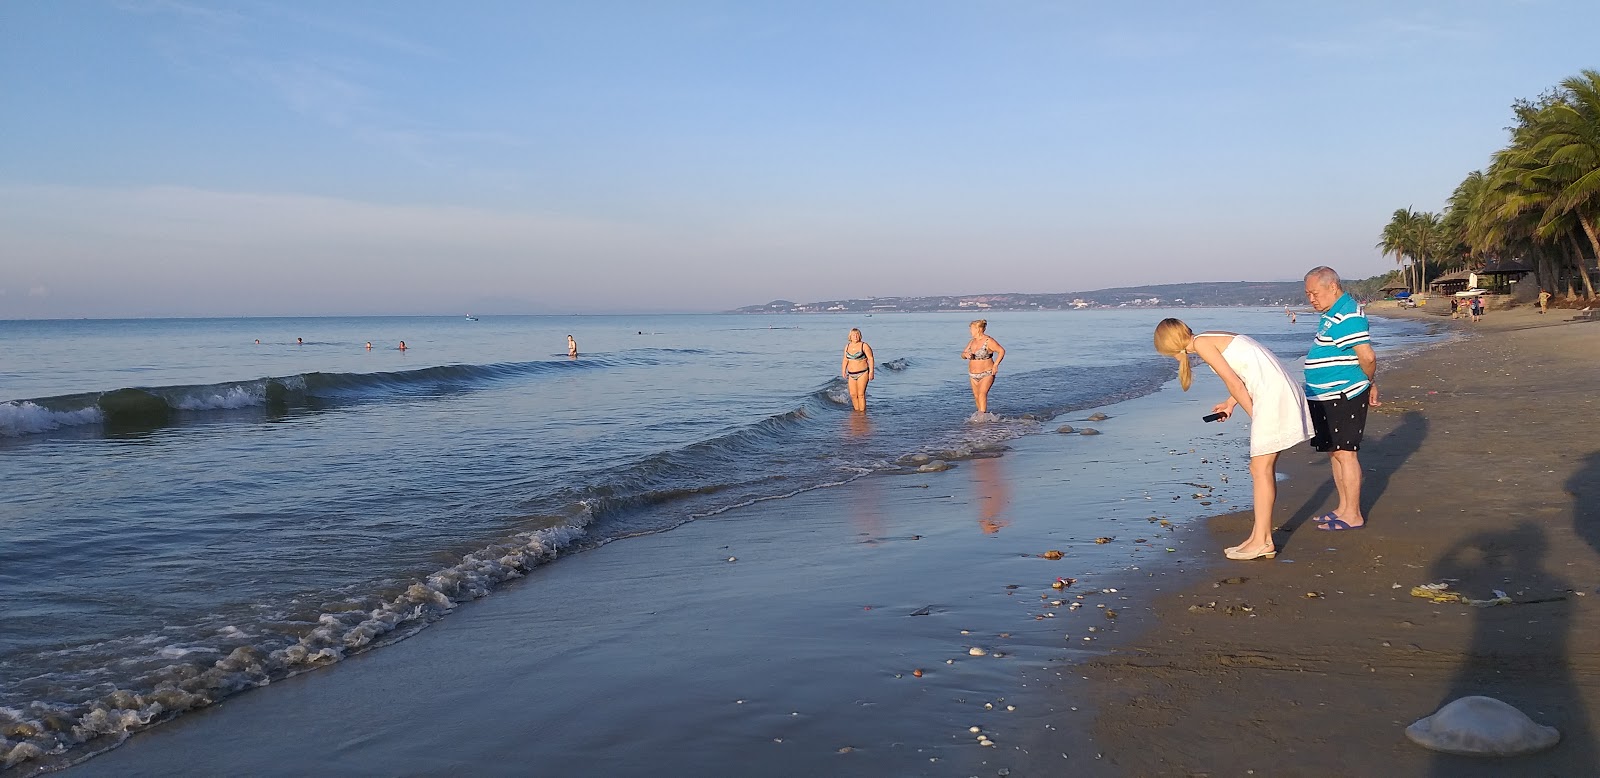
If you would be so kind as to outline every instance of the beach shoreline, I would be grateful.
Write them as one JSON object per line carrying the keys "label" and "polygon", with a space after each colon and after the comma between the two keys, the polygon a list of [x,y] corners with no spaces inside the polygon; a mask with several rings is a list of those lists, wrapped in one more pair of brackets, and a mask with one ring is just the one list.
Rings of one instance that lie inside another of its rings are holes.
{"label": "beach shoreline", "polygon": [[[1072,662],[1104,653],[1122,631],[1115,610],[1132,616],[1149,594],[1198,557],[1174,536],[1179,526],[1249,496],[1238,459],[1246,427],[1200,424],[1194,395],[1160,391],[1100,409],[1111,418],[1090,422],[1090,410],[1063,415],[1046,425],[1099,428],[1101,435],[1042,433],[1015,439],[1004,457],[964,460],[945,473],[876,476],[691,522],[668,532],[622,540],[547,565],[400,643],[250,692],[153,728],[73,769],[71,773],[121,775],[335,769],[356,772],[444,772],[537,763],[542,771],[728,774],[758,766],[764,774],[950,775],[1019,770],[1045,735],[1060,733],[1072,742],[1049,758],[1087,775],[1099,769],[1088,736],[1091,707],[1083,696],[1056,699],[1050,685],[1070,679]],[[1131,488],[1125,473],[1140,470],[1159,477]]]}
{"label": "beach shoreline", "polygon": [[[1600,711],[1600,685],[1591,680],[1600,662],[1595,563],[1600,547],[1600,453],[1592,442],[1600,407],[1589,395],[1600,376],[1600,328],[1528,308],[1493,312],[1478,324],[1398,308],[1373,314],[1425,318],[1476,335],[1445,344],[1379,372],[1381,408],[1374,409],[1362,455],[1369,530],[1340,533],[1318,532],[1308,519],[1333,506],[1326,458],[1300,446],[1280,464],[1290,477],[1279,491],[1279,557],[1275,562],[1217,563],[1185,590],[1161,597],[1145,630],[1129,643],[1082,666],[1099,710],[1094,739],[1116,773],[1134,775],[1256,773],[1394,775],[1588,774],[1600,760],[1592,721]],[[1553,750],[1512,760],[1479,760],[1430,752],[1406,740],[1403,728],[1453,699],[1472,693],[1498,697],[1564,734]],[[1489,608],[1435,603],[1411,595],[1412,587],[1440,581],[1476,600],[1504,590],[1514,604]],[[1235,540],[1250,519],[1229,513],[1186,528],[1194,543],[1218,548]]]}
{"label": "beach shoreline", "polygon": [[[1211,574],[1222,547],[1191,528],[1220,507],[1249,504],[1243,425],[1200,425],[1205,399],[1224,390],[1205,372],[1189,395],[1170,384],[1155,393],[1101,408],[1112,418],[1089,422],[1090,408],[1047,423],[1100,428],[1104,436],[1034,434],[1013,440],[1005,457],[961,461],[948,473],[876,476],[692,522],[672,531],[627,539],[563,559],[393,646],[250,692],[151,729],[72,771],[113,775],[338,769],[354,772],[444,772],[537,763],[544,771],[595,770],[611,774],[738,771],[758,764],[766,774],[975,774],[1069,769],[1080,775],[1118,774],[1117,754],[1096,741],[1092,723],[1105,706],[1083,682],[1084,671],[1112,648],[1163,623],[1157,602]],[[1048,585],[1058,576],[1076,580],[1060,591]],[[1065,552],[1059,561],[1040,557],[1051,548]]]}

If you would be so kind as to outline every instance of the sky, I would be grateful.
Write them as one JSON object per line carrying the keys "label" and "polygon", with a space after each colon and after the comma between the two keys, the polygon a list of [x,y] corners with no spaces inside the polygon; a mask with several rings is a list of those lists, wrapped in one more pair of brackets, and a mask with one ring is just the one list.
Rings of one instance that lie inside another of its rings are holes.
{"label": "sky", "polygon": [[1591,33],[1600,26],[1600,5],[1592,2],[1090,2],[906,0],[547,2],[82,0],[0,2],[0,318],[715,311],[777,299],[801,301],[875,296],[1076,291],[1112,286],[1220,280],[1293,280],[1318,263],[1361,278],[1395,267],[1372,246],[1395,208],[1441,209],[1452,188],[1505,142],[1511,106],[1600,63]]}

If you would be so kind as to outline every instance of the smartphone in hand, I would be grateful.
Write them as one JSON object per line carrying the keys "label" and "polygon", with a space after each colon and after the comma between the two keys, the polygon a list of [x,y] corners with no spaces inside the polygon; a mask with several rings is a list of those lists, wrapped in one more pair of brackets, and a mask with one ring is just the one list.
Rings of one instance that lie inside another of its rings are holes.
{"label": "smartphone in hand", "polygon": [[1214,422],[1221,421],[1227,418],[1227,414],[1218,412],[1204,416],[1202,420],[1205,422]]}

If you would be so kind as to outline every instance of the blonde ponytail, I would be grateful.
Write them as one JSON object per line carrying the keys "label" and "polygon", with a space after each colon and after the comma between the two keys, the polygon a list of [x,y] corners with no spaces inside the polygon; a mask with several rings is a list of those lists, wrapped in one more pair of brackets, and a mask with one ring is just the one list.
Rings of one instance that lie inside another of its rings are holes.
{"label": "blonde ponytail", "polygon": [[1190,327],[1180,320],[1173,318],[1168,318],[1160,322],[1155,329],[1154,346],[1156,351],[1161,354],[1174,357],[1179,362],[1179,382],[1183,391],[1188,391],[1192,382],[1192,370],[1186,347],[1195,336]]}

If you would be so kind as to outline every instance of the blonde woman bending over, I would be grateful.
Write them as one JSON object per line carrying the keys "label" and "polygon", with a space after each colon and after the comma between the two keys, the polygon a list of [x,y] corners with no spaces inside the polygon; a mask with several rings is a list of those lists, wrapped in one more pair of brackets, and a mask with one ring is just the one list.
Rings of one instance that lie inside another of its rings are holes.
{"label": "blonde woman bending over", "polygon": [[969,377],[978,415],[987,414],[987,396],[994,382],[1001,362],[1005,354],[1005,349],[996,341],[986,334],[987,320],[975,320],[968,325],[972,337],[960,355],[967,361]]}
{"label": "blonde woman bending over", "polygon": [[1253,480],[1254,520],[1251,533],[1243,544],[1225,549],[1226,557],[1237,560],[1275,557],[1276,550],[1271,534],[1273,509],[1276,496],[1276,464],[1278,453],[1309,439],[1314,431],[1304,392],[1269,351],[1248,336],[1218,331],[1195,333],[1181,320],[1170,318],[1158,323],[1153,342],[1157,352],[1178,359],[1180,384],[1185,392],[1193,382],[1189,354],[1197,354],[1222,378],[1230,397],[1212,408],[1213,413],[1222,415],[1221,421],[1226,421],[1239,406],[1250,416],[1250,472]]}
{"label": "blonde woman bending over", "polygon": [[841,374],[846,381],[853,408],[858,412],[864,412],[866,408],[865,392],[868,384],[875,376],[875,358],[871,347],[862,340],[862,332],[857,328],[852,328],[849,332],[841,364]]}

